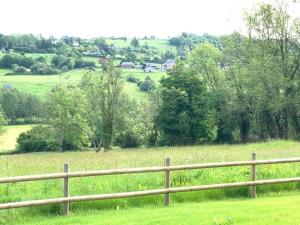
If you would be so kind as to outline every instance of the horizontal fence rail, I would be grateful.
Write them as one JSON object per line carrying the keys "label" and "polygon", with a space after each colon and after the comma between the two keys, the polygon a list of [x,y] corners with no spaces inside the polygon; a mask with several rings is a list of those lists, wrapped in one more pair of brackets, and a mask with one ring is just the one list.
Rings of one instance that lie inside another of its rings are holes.
{"label": "horizontal fence rail", "polygon": [[155,167],[133,168],[118,169],[106,170],[92,171],[76,172],[60,173],[46,174],[26,176],[21,176],[0,178],[0,184],[7,183],[22,182],[42,180],[58,179],[65,178],[85,177],[94,176],[113,175],[124,174],[143,173],[152,172],[175,171],[182,170],[205,169],[211,168],[230,167],[242,166],[259,165],[276,164],[289,163],[293,163],[300,162],[300,158],[292,158],[288,159],[280,159],[268,160],[246,161],[233,162],[213,163],[197,164],[185,165],[165,166]]}
{"label": "horizontal fence rail", "polygon": [[[164,194],[164,205],[168,206],[170,201],[170,193],[174,193],[196,191],[204,190],[221,189],[250,186],[250,194],[254,199],[256,196],[256,185],[262,185],[281,184],[285,183],[300,182],[300,177],[264,180],[256,180],[256,166],[259,165],[278,164],[287,163],[295,163],[300,162],[300,158],[281,159],[263,160],[256,160],[256,154],[253,152],[251,161],[226,162],[185,165],[177,165],[171,166],[169,158],[166,158],[164,166],[156,167],[134,168],[117,169],[79,172],[69,172],[69,164],[64,164],[64,173],[59,173],[35,175],[10,177],[0,178],[0,184],[5,184],[9,183],[56,179],[64,179],[64,197],[59,198],[25,201],[21,202],[5,203],[0,204],[0,209],[7,209],[54,204],[63,204],[63,211],[66,216],[69,212],[69,203],[74,202],[90,201],[99,200],[112,199],[133,197]],[[142,173],[149,173],[151,172],[165,172],[165,187],[162,189],[117,193],[79,196],[69,196],[69,178],[96,176]],[[202,185],[198,186],[180,187],[170,187],[170,183],[171,171],[185,170],[204,169],[226,167],[236,167],[238,166],[251,166],[251,181],[231,183]]]}
{"label": "horizontal fence rail", "polygon": [[199,186],[181,187],[162,189],[149,190],[145,191],[127,192],[111,194],[89,195],[85,196],[67,197],[51,199],[39,200],[28,201],[12,203],[8,203],[0,204],[0,209],[8,209],[25,207],[34,206],[39,206],[52,204],[56,204],[70,202],[77,202],[98,200],[102,200],[123,198],[144,196],[171,193],[187,192],[203,190],[223,189],[228,188],[241,187],[257,185],[278,184],[288,183],[295,182],[300,182],[300,176],[295,178],[276,179],[270,180],[265,180],[245,182],[240,182],[223,184],[203,185]]}

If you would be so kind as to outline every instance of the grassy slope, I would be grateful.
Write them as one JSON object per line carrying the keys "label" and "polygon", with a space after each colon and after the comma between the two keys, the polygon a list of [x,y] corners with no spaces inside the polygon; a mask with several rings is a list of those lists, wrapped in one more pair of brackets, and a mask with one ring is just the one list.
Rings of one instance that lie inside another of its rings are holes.
{"label": "grassy slope", "polygon": [[15,149],[16,141],[16,140],[20,133],[24,132],[30,129],[31,129],[32,125],[16,125],[12,126],[7,126],[6,129],[5,133],[1,136],[0,137],[0,153],[10,151]]}
{"label": "grassy slope", "polygon": [[[19,90],[36,95],[43,98],[53,87],[61,82],[66,85],[71,84],[76,84],[80,81],[82,77],[86,70],[75,70],[64,73],[60,75],[26,75],[4,76],[11,70],[5,69],[0,69],[0,88],[5,84],[10,84]],[[161,72],[149,73],[144,73],[143,71],[135,70],[127,70],[123,70],[125,80],[129,73],[142,80],[147,76],[149,76],[158,83],[159,79],[166,73]],[[125,82],[125,92],[130,96],[134,97],[138,99],[144,99],[148,95],[145,93],[140,91],[136,84]]]}
{"label": "grassy slope", "polygon": [[300,214],[298,213],[300,209],[299,203],[300,199],[299,193],[291,195],[272,197],[265,197],[253,200],[232,200],[197,203],[173,204],[167,208],[163,207],[151,208],[135,208],[126,210],[94,211],[75,212],[67,217],[59,216],[27,217],[5,224],[32,225],[71,225],[75,224],[80,225],[116,225],[120,224],[125,225],[156,225],[160,224],[167,225],[231,225],[268,225],[272,224],[277,225],[298,225],[300,220]]}

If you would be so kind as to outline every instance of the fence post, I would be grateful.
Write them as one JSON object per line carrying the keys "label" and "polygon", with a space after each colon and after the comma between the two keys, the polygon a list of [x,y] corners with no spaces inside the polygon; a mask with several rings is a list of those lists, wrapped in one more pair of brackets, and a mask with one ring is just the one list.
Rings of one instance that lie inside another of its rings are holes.
{"label": "fence post", "polygon": [[[170,188],[170,172],[171,171],[167,170],[165,172],[165,187],[166,189]],[[164,198],[164,204],[165,206],[169,206],[170,200],[170,193],[165,193]],[[165,161],[165,166],[170,166],[170,158],[166,158]]]}
{"label": "fence post", "polygon": [[[252,181],[256,181],[256,165],[252,165],[251,168]],[[252,187],[251,185],[251,189],[250,194],[252,198],[256,198],[257,197],[256,186],[257,185],[253,185]],[[255,161],[256,159],[256,153],[252,153],[252,160]]]}
{"label": "fence post", "polygon": [[[65,177],[67,178],[64,178],[64,197],[69,197],[69,177]],[[68,215],[69,213],[69,202],[65,202],[63,208],[63,213],[64,215]],[[64,164],[64,173],[68,173],[69,171],[69,164]]]}

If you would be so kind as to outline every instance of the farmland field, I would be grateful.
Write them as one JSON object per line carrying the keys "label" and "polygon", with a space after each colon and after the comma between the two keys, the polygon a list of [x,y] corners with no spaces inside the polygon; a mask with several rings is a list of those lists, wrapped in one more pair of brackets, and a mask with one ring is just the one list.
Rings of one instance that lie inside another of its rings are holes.
{"label": "farmland field", "polygon": [[[48,92],[56,85],[60,83],[68,85],[73,84],[78,84],[86,70],[74,70],[64,73],[60,75],[22,75],[6,76],[4,75],[10,71],[6,69],[0,69],[0,86],[3,86],[5,84],[9,84],[21,91],[39,96],[40,97],[45,97]],[[135,70],[129,70],[131,71],[124,70],[124,77],[132,73],[136,77],[142,79],[148,75],[156,82],[161,78],[164,73],[160,72],[152,73],[145,73],[141,71]],[[144,98],[147,93],[139,91],[139,90],[136,84],[128,83],[130,82],[125,82],[125,92],[129,94],[129,96],[140,98]]]}
{"label": "farmland field", "polygon": [[27,131],[27,130],[31,129],[32,125],[12,125],[10,126],[6,126],[6,130],[4,134],[1,136],[0,137],[0,153],[5,152],[11,151],[15,149],[16,141],[16,140],[20,133]]}
{"label": "farmland field", "polygon": [[[64,163],[69,163],[71,171],[80,171],[115,168],[154,166],[162,165],[165,157],[170,157],[173,165],[209,162],[219,162],[251,159],[251,152],[257,152],[257,159],[265,159],[299,157],[300,151],[300,146],[298,142],[286,141],[272,141],[264,143],[243,145],[229,145],[179,147],[121,150],[115,150],[105,153],[96,153],[92,151],[83,152],[45,153],[37,153],[0,156],[0,177],[21,175],[62,172]],[[71,196],[79,195],[109,193],[160,188],[163,187],[163,177],[161,173],[153,174],[138,174],[71,179]],[[229,182],[245,181],[250,179],[250,167],[236,167],[234,168],[224,168],[190,171],[172,172],[171,181],[172,187]],[[0,202],[8,202],[58,197],[62,196],[62,181],[58,180],[0,185]],[[151,196],[147,197],[80,203],[72,203],[71,208],[73,212],[91,210],[91,214],[97,210],[116,209],[128,209],[133,207],[162,206],[162,196]],[[242,188],[173,194],[171,196],[172,204],[176,205],[181,202],[201,202],[209,200],[220,200],[236,198],[245,198],[249,196],[249,190],[246,186]],[[1,211],[0,213],[3,223],[10,221],[15,217],[25,218],[35,216],[39,217],[55,215],[60,212],[62,206],[55,205],[33,208],[27,208],[9,211]],[[283,164],[281,165],[268,165],[258,167],[257,175],[259,179],[265,179],[291,177],[299,176],[300,164]],[[300,187],[298,183],[258,187],[258,196],[287,191],[298,191]]]}

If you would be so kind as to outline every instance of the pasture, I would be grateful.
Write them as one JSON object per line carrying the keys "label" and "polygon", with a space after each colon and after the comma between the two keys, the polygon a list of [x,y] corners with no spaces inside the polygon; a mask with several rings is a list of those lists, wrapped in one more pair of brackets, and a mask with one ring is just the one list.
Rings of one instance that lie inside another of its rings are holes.
{"label": "pasture", "polygon": [[27,131],[30,129],[31,129],[32,125],[13,125],[9,126],[6,126],[6,130],[4,134],[1,136],[0,137],[0,153],[7,152],[14,150],[16,146],[16,140],[20,133]]}
{"label": "pasture", "polygon": [[[6,74],[11,71],[7,69],[0,69],[0,87],[6,84],[9,84],[21,91],[35,95],[44,98],[49,91],[58,84],[62,83],[66,85],[75,85],[79,83],[86,70],[80,69],[76,70],[72,70],[61,74],[55,75],[20,75],[6,76]],[[124,69],[123,74],[125,82],[124,83],[124,91],[131,97],[138,99],[144,99],[147,95],[147,93],[140,91],[137,85],[126,81],[126,77],[130,74],[142,80],[147,76],[150,76],[157,84],[160,79],[165,73],[164,72],[146,73],[140,70],[128,70]]]}
{"label": "pasture", "polygon": [[[299,211],[299,204],[300,198],[299,193],[287,194],[285,193],[278,196],[268,196],[253,200],[240,199],[236,200],[214,201],[198,203],[185,203],[173,205],[167,208],[162,206],[113,210],[100,210],[78,211],[67,217],[51,215],[28,217],[19,217],[5,224],[16,225],[71,225],[75,224],[82,225],[102,225],[154,225],[158,224],[169,225],[192,225],[196,224],[207,225],[255,225],[253,224],[266,225],[274,224],[277,225],[297,225],[300,218],[300,214],[295,212]],[[2,218],[0,224],[6,220]]]}
{"label": "pasture", "polygon": [[[69,163],[71,171],[79,171],[120,168],[156,166],[163,165],[164,157],[170,157],[172,165],[199,163],[250,160],[252,151],[257,153],[257,159],[266,159],[299,157],[300,151],[300,146],[298,142],[288,141],[271,141],[264,143],[241,145],[226,145],[158,148],[123,150],[114,150],[104,153],[96,153],[92,151],[82,152],[33,153],[29,154],[9,155],[0,156],[0,176],[32,175],[44,173],[63,172],[63,163]],[[72,179],[70,183],[71,187],[70,196],[143,190],[161,188],[164,184],[163,174],[133,174],[127,175],[80,178]],[[171,186],[185,186],[205,184],[246,181],[250,179],[250,167],[236,167],[234,168],[220,168],[203,170],[172,172],[171,181]],[[58,197],[62,196],[62,180],[52,180],[27,183],[6,184],[0,185],[0,203],[9,202]],[[152,196],[135,198],[71,204],[71,210],[76,220],[77,211],[83,214],[89,211],[91,216],[81,222],[96,219],[91,215],[99,210],[116,209],[125,210],[129,209],[134,214],[135,210],[130,208],[135,207],[162,206],[163,196]],[[235,189],[203,191],[185,193],[171,194],[171,209],[157,209],[171,211],[175,207],[174,215],[178,207],[183,209],[190,208],[186,205],[182,206],[177,203],[188,202],[206,202],[198,206],[203,208],[208,200],[220,200],[245,198],[249,197],[249,188],[233,188]],[[54,218],[53,216],[60,213],[61,205],[54,205],[41,207],[20,209],[0,212],[3,223],[20,219],[34,217],[33,221],[39,222],[40,217],[51,218],[59,224],[64,224],[61,218]],[[299,176],[300,164],[284,164],[276,165],[257,166],[257,179],[264,179],[294,177]],[[259,186],[257,190],[259,196],[288,191],[298,191],[300,186],[296,183],[268,186]],[[215,224],[211,220],[208,212],[207,217],[207,224]],[[155,212],[150,209],[146,209],[145,213],[150,215]],[[66,220],[66,224],[71,224],[72,216]],[[123,223],[132,224],[129,217]],[[251,224],[251,223],[236,223],[242,220],[237,219],[235,224]],[[159,224],[159,222],[152,221],[148,224]],[[108,215],[113,215],[117,212],[108,212]],[[220,207],[227,202],[219,203]],[[288,199],[280,198],[284,201],[289,201]],[[257,210],[254,205],[252,210]],[[239,208],[232,204],[238,210]]]}

